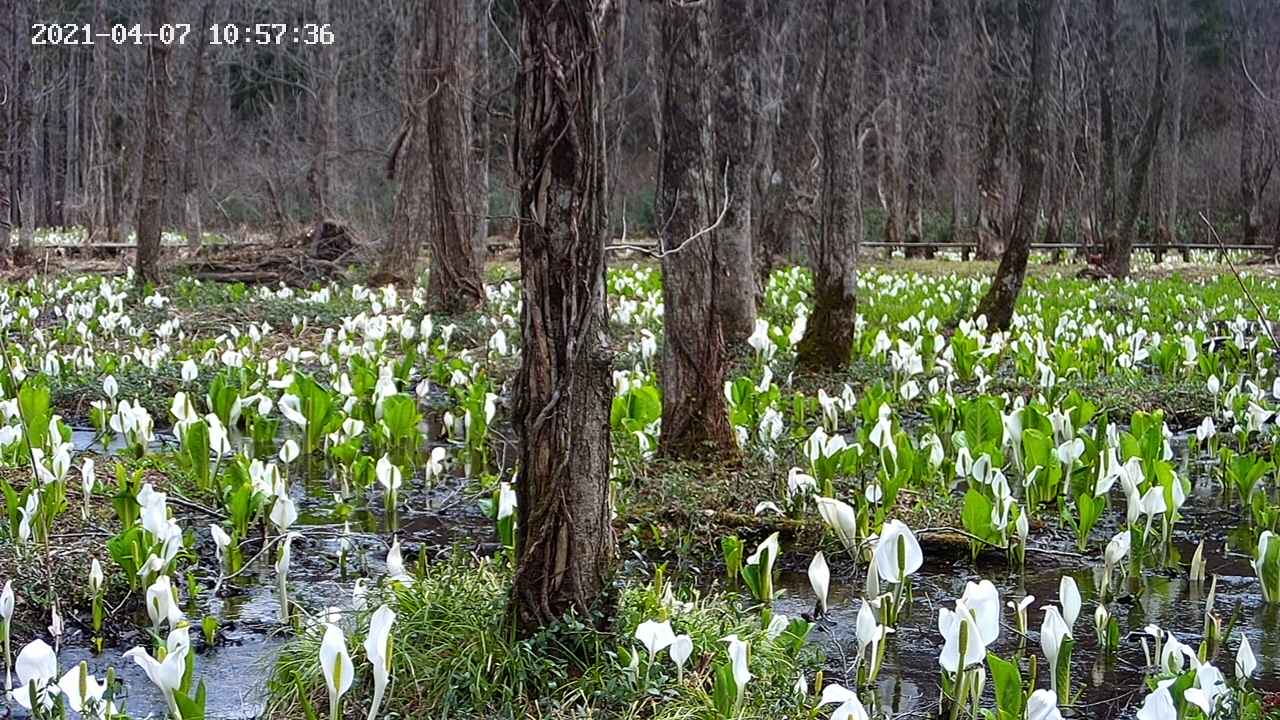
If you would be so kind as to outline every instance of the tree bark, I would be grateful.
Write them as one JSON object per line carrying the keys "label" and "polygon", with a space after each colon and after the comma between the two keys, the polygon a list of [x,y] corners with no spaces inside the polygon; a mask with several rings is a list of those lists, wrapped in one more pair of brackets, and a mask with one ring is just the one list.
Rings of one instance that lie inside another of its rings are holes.
{"label": "tree bark", "polygon": [[1141,207],[1142,196],[1147,184],[1154,154],[1163,120],[1164,107],[1167,101],[1167,84],[1169,67],[1163,0],[1152,0],[1152,9],[1155,34],[1157,60],[1155,69],[1154,84],[1145,121],[1137,141],[1137,149],[1131,166],[1124,213],[1119,226],[1108,238],[1103,270],[1110,277],[1124,278],[1130,274],[1134,230]]}
{"label": "tree bark", "polygon": [[[483,285],[474,242],[474,212],[470,198],[472,168],[468,113],[466,58],[470,57],[464,33],[459,31],[467,16],[465,0],[438,0],[429,11],[420,7],[416,12],[416,34],[420,43],[411,73],[407,119],[397,157],[408,164],[399,193],[427,191],[427,207],[409,207],[420,202],[416,197],[399,197],[397,202],[405,204],[400,216],[424,222],[431,262],[427,290],[428,307],[450,315],[474,309],[483,301]],[[415,279],[418,239],[411,221],[405,228],[396,223],[374,281],[408,285]],[[410,177],[415,171],[425,171],[424,177]],[[425,152],[425,158],[411,157]]]}
{"label": "tree bark", "polygon": [[[205,104],[207,70],[206,65],[206,33],[202,32],[195,42],[192,61],[193,66],[183,130],[185,148],[182,181],[182,192],[185,230],[188,250],[194,252],[201,246],[203,231],[199,191],[203,173],[201,133],[201,117]],[[215,0],[206,0],[202,6],[200,28],[208,28],[213,14]]]}
{"label": "tree bark", "polygon": [[[1187,27],[1186,8],[1180,4],[1177,22],[1177,41],[1173,81],[1174,85],[1171,107],[1169,150],[1169,186],[1164,223],[1170,246],[1183,247],[1179,231],[1182,171],[1183,114],[1187,69]],[[1190,261],[1189,251],[1183,248],[1184,260]]]}
{"label": "tree bark", "polygon": [[797,348],[797,365],[809,369],[835,369],[847,367],[851,360],[854,340],[857,284],[855,230],[857,223],[856,125],[854,87],[860,36],[864,21],[864,3],[844,0],[827,0],[826,60],[821,101],[821,133],[822,137],[820,231],[810,249],[814,291],[814,308],[804,335]]}
{"label": "tree bark", "polygon": [[469,134],[473,141],[473,164],[472,183],[474,200],[473,247],[477,263],[481,268],[488,253],[488,240],[490,232],[491,164],[491,133],[490,106],[493,89],[489,42],[489,27],[486,2],[478,5],[468,5],[472,16],[467,19],[473,30],[471,88],[469,95],[472,99],[469,115],[472,125]]}
{"label": "tree bark", "polygon": [[[336,50],[325,46],[315,46],[312,59],[315,82],[315,100],[310,108],[312,153],[307,178],[312,203],[313,223],[313,238],[319,241],[321,224],[332,217],[332,198],[334,179],[334,167],[333,158],[337,145],[338,69]],[[331,0],[314,0],[315,22],[321,24],[333,23]]]}
{"label": "tree bark", "polygon": [[36,225],[36,208],[37,182],[35,170],[39,162],[39,144],[36,140],[37,129],[34,120],[35,84],[32,44],[19,35],[30,27],[33,19],[33,8],[29,4],[18,1],[15,13],[16,24],[14,30],[17,55],[15,66],[15,88],[17,105],[15,109],[16,160],[20,164],[18,170],[17,198],[20,224],[19,235],[19,244],[14,254],[15,263],[26,264],[31,260],[34,244],[34,233]]}
{"label": "tree bark", "polygon": [[760,235],[754,249],[758,284],[763,288],[777,262],[793,262],[803,255],[803,245],[814,231],[811,225],[813,198],[816,193],[816,141],[814,137],[815,100],[821,77],[823,44],[813,41],[811,33],[818,28],[817,14],[806,5],[798,8],[800,29],[796,34],[796,53],[799,59],[790,63],[785,71],[783,110],[775,144],[776,168],[765,198]]}
{"label": "tree bark", "polygon": [[1245,74],[1244,65],[1252,59],[1252,27],[1247,18],[1243,18],[1237,29],[1240,35],[1239,50],[1241,67],[1237,74],[1240,97],[1240,159],[1239,172],[1240,202],[1239,219],[1244,244],[1251,245],[1257,244],[1261,238],[1263,222],[1262,201],[1263,188],[1260,179],[1260,169],[1259,154],[1263,132],[1260,120],[1259,99]]}
{"label": "tree bark", "polygon": [[667,456],[689,459],[736,455],[736,441],[729,422],[722,391],[726,365],[724,336],[718,301],[724,290],[720,284],[723,272],[712,241],[713,208],[723,201],[720,176],[711,169],[712,146],[708,12],[705,5],[686,6],[675,4],[663,6],[661,32],[666,62],[661,124],[663,129],[656,207],[662,256],[665,340],[662,351],[663,412],[660,451]]}
{"label": "tree bark", "polygon": [[471,199],[473,167],[467,114],[470,104],[465,96],[469,86],[466,59],[471,55],[465,45],[466,33],[458,31],[467,17],[466,4],[469,0],[442,0],[435,5],[430,57],[431,67],[436,69],[439,88],[426,107],[426,134],[431,182],[428,244],[431,262],[427,289],[428,307],[449,314],[461,313],[478,307],[483,300],[483,284],[474,243],[474,204]]}
{"label": "tree bark", "polygon": [[[158,283],[160,279],[159,263],[161,250],[166,159],[166,144],[169,127],[172,99],[169,82],[169,65],[170,47],[156,40],[148,42],[145,74],[146,98],[144,106],[144,143],[136,227],[137,243],[135,283],[140,287],[149,283]],[[150,13],[152,33],[168,22],[169,0],[150,0]]]}
{"label": "tree bark", "polygon": [[594,610],[608,612],[610,579],[617,554],[611,523],[609,413],[612,395],[610,352],[606,333],[604,244],[607,230],[606,137],[603,119],[600,23],[608,0],[520,0],[521,50],[514,149],[519,194],[523,345],[513,418],[520,443],[518,562],[510,604],[520,632],[526,636],[573,611],[581,617]]}
{"label": "tree bark", "polygon": [[1111,236],[1115,229],[1117,210],[1117,145],[1114,103],[1116,62],[1117,0],[1100,0],[1099,8],[1102,46],[1098,59],[1100,137],[1101,145],[1100,189],[1102,209],[1098,232],[1105,246],[1109,245]]}
{"label": "tree bark", "polygon": [[1020,157],[1022,180],[1008,243],[991,286],[977,308],[976,315],[986,317],[990,326],[1005,330],[1010,327],[1016,303],[1024,281],[1031,244],[1034,238],[1040,197],[1045,173],[1047,149],[1047,110],[1050,103],[1051,77],[1056,56],[1059,0],[1039,0],[1032,54],[1031,79],[1022,131]]}
{"label": "tree bark", "polygon": [[714,49],[718,68],[718,91],[715,98],[713,128],[715,135],[715,176],[727,189],[728,205],[713,239],[722,292],[717,302],[726,343],[730,348],[744,344],[753,331],[756,317],[756,292],[753,268],[752,208],[755,155],[753,148],[755,53],[755,0],[718,0]]}

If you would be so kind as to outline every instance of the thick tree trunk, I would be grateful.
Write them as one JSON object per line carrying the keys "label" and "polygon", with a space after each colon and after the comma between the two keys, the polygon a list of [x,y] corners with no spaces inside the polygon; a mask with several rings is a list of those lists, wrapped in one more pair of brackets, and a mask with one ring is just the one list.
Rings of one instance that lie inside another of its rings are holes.
{"label": "thick tree trunk", "polygon": [[[311,106],[311,163],[306,177],[311,198],[314,228],[313,237],[319,239],[319,225],[333,216],[332,199],[335,171],[333,158],[337,145],[338,73],[336,52],[331,48],[316,45],[312,60],[315,77],[315,99]],[[331,0],[314,0],[315,22],[321,24],[333,24]]]}
{"label": "thick tree trunk", "polygon": [[1050,101],[1051,75],[1056,55],[1059,0],[1038,0],[1030,85],[1022,131],[1020,157],[1022,180],[1008,244],[990,288],[979,305],[976,314],[985,315],[990,326],[1006,330],[1010,327],[1016,303],[1023,284],[1031,245],[1034,237],[1040,197],[1045,173],[1047,148],[1047,111]]}
{"label": "thick tree trunk", "polygon": [[489,31],[486,2],[470,6],[471,16],[467,19],[473,30],[474,39],[472,49],[474,59],[471,65],[471,92],[472,104],[469,113],[472,123],[470,134],[473,141],[473,154],[472,191],[474,199],[473,246],[478,266],[482,267],[488,252],[488,240],[490,232],[491,162],[491,138],[490,101],[494,86],[490,81],[492,73],[490,62]]}
{"label": "thick tree trunk", "polygon": [[609,413],[612,393],[605,310],[606,160],[600,27],[602,10],[600,0],[521,0],[521,61],[517,84],[517,119],[514,155],[519,194],[523,345],[513,418],[520,443],[518,559],[510,604],[520,632],[528,635],[572,611],[585,618],[591,610],[608,612],[610,579],[617,551],[611,526]]}
{"label": "thick tree trunk", "polygon": [[[137,243],[135,281],[139,286],[160,281],[159,266],[163,217],[163,204],[165,191],[166,145],[172,99],[169,83],[169,58],[172,48],[156,40],[148,42],[145,77],[146,97],[144,107],[144,143],[136,227]],[[152,31],[168,22],[169,0],[150,0],[150,14]]]}
{"label": "thick tree trunk", "polygon": [[[415,279],[419,236],[415,228],[425,226],[431,264],[427,288],[428,306],[435,311],[453,314],[477,308],[483,300],[483,285],[474,242],[474,204],[470,199],[472,167],[468,117],[467,34],[458,31],[467,18],[466,0],[442,0],[416,12],[416,35],[421,45],[415,52],[408,85],[408,115],[393,162],[402,166],[402,179],[397,200],[397,217],[374,282],[410,285]],[[420,198],[405,194],[425,192],[427,202],[423,208]]]}
{"label": "thick tree trunk", "polygon": [[[999,56],[999,50],[982,16],[982,4],[975,3],[970,32],[982,49],[985,83],[979,117],[985,116],[984,139],[976,173],[977,198],[974,224],[975,256],[986,261],[1003,255],[1006,239],[1006,216],[1009,202],[1005,185],[1005,162],[1009,140],[1009,127],[1011,120],[1007,96],[1011,94],[1009,73]],[[994,30],[997,36],[1011,36],[1016,27],[1007,20]]]}
{"label": "thick tree trunk", "polygon": [[720,285],[722,274],[712,240],[712,206],[718,207],[723,197],[717,197],[718,175],[710,168],[712,151],[708,11],[705,5],[687,6],[675,4],[662,7],[662,39],[666,63],[662,110],[663,137],[656,202],[663,273],[665,339],[662,352],[661,375],[664,396],[660,451],[669,456],[694,459],[736,454],[736,440],[729,423],[722,392],[726,364],[724,336],[718,302],[724,290]]}
{"label": "thick tree trunk", "polygon": [[431,178],[428,244],[431,262],[427,290],[428,304],[432,309],[452,314],[475,309],[483,300],[483,282],[474,243],[475,202],[471,199],[473,167],[467,114],[470,104],[465,95],[470,86],[466,61],[470,54],[464,43],[468,33],[459,31],[467,17],[466,0],[442,0],[434,4],[431,24],[429,61],[435,70],[439,88],[427,104],[425,134]]}
{"label": "thick tree trunk", "polygon": [[721,292],[716,302],[726,343],[731,347],[743,344],[753,331],[756,315],[756,292],[753,268],[752,208],[755,155],[753,148],[754,109],[753,103],[756,63],[755,0],[719,0],[716,4],[715,56],[718,67],[718,89],[714,104],[715,172],[719,184],[727,190],[728,204],[713,240]]}
{"label": "thick tree trunk", "polygon": [[834,369],[846,367],[851,361],[855,328],[856,292],[857,285],[855,232],[859,199],[857,192],[854,83],[864,12],[862,3],[843,0],[827,0],[826,61],[821,99],[822,185],[820,212],[820,230],[810,250],[814,290],[814,307],[804,335],[797,348],[797,365],[810,369]]}
{"label": "thick tree trunk", "polygon": [[[206,33],[202,33],[195,43],[192,74],[183,126],[184,143],[185,147],[182,182],[182,191],[185,233],[188,249],[193,252],[201,246],[203,232],[199,190],[204,172],[200,137],[201,131],[201,117],[205,104],[207,70],[205,61],[207,44],[204,40]],[[200,27],[209,27],[215,0],[206,0],[202,7]]]}
{"label": "thick tree trunk", "polygon": [[1118,153],[1114,104],[1116,62],[1117,0],[1099,0],[1099,19],[1102,36],[1102,48],[1098,56],[1099,106],[1101,150],[1100,184],[1101,206],[1099,234],[1104,245],[1109,244],[1111,235],[1115,230],[1117,210],[1117,157]]}
{"label": "thick tree trunk", "polygon": [[[1164,222],[1166,236],[1172,246],[1183,247],[1179,231],[1180,200],[1182,173],[1183,112],[1187,69],[1187,28],[1186,9],[1181,7],[1177,21],[1177,44],[1174,57],[1173,95],[1171,107],[1169,150],[1168,191]],[[1189,252],[1183,248],[1184,258],[1189,261]]]}
{"label": "thick tree trunk", "polygon": [[36,223],[36,206],[37,182],[35,170],[39,162],[39,145],[36,141],[37,129],[34,122],[35,82],[31,43],[21,36],[30,27],[33,20],[32,9],[29,4],[18,1],[14,13],[15,24],[13,31],[15,36],[16,60],[14,64],[16,101],[14,131],[16,141],[14,146],[17,175],[17,200],[20,221],[19,244],[14,255],[15,262],[24,264],[30,261],[34,244],[34,234]]}
{"label": "thick tree trunk", "polygon": [[1167,101],[1167,84],[1169,69],[1163,0],[1152,0],[1153,23],[1155,28],[1156,52],[1157,58],[1153,88],[1145,122],[1137,141],[1137,148],[1130,171],[1124,214],[1119,225],[1109,237],[1103,270],[1111,277],[1125,278],[1130,274],[1133,236],[1141,206],[1142,195],[1147,185],[1153,158],[1163,120],[1164,107]]}
{"label": "thick tree trunk", "polygon": [[1263,132],[1259,118],[1258,98],[1246,79],[1242,79],[1240,94],[1241,113],[1239,186],[1240,184],[1240,224],[1244,244],[1253,245],[1260,241],[1263,223],[1262,204],[1262,190],[1259,178],[1259,154]]}
{"label": "thick tree trunk", "polygon": [[413,286],[417,277],[417,263],[421,240],[428,232],[429,205],[425,199],[429,191],[429,164],[426,157],[425,116],[427,104],[434,87],[427,51],[428,15],[423,6],[417,6],[411,17],[413,30],[400,52],[401,82],[400,90],[402,113],[401,124],[387,163],[387,179],[395,182],[395,199],[389,231],[380,248],[380,260],[370,280],[373,285],[392,284],[402,286]]}
{"label": "thick tree trunk", "polygon": [[817,14],[806,6],[797,10],[803,14],[795,21],[801,24],[795,48],[798,58],[789,63],[785,72],[783,109],[775,143],[776,168],[766,195],[760,234],[754,247],[757,281],[764,287],[773,268],[778,262],[795,262],[804,255],[803,245],[814,231],[809,220],[812,215],[813,197],[816,192],[815,166],[816,162],[815,141],[813,137],[816,95],[822,73],[823,45],[812,40],[811,32],[818,29]]}

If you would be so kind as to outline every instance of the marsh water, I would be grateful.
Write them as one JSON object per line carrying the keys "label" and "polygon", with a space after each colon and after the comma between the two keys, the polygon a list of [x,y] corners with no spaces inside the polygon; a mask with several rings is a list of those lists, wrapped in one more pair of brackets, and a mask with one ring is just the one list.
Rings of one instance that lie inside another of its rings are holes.
{"label": "marsh water", "polygon": [[[1144,695],[1143,629],[1153,622],[1194,647],[1201,638],[1208,586],[1188,583],[1185,563],[1203,539],[1209,577],[1217,577],[1215,608],[1232,633],[1215,662],[1230,674],[1239,631],[1247,634],[1259,661],[1254,683],[1263,690],[1280,692],[1280,608],[1264,605],[1248,556],[1230,545],[1229,534],[1240,522],[1237,508],[1221,503],[1221,486],[1208,480],[1208,463],[1183,461],[1182,469],[1195,483],[1177,527],[1167,570],[1151,569],[1125,580],[1122,591],[1107,606],[1121,629],[1120,649],[1110,655],[1097,652],[1093,623],[1099,563],[1096,551],[1079,555],[1071,535],[1048,526],[1034,531],[1024,570],[1014,571],[1002,552],[984,552],[975,565],[964,546],[935,547],[924,538],[925,565],[913,579],[914,603],[892,637],[877,685],[877,708],[891,717],[931,717],[939,706],[937,611],[961,595],[967,582],[987,578],[999,586],[1002,602],[1033,595],[1025,640],[1015,632],[1010,611],[1005,610],[1000,638],[990,650],[1010,658],[1024,642],[1027,654],[1039,654],[1040,607],[1058,602],[1058,584],[1063,574],[1074,576],[1085,602],[1075,626],[1072,677],[1076,717],[1132,718]],[[449,479],[428,490],[406,480],[399,514],[389,519],[375,498],[346,515],[338,508],[327,468],[315,467],[292,487],[300,515],[289,578],[291,599],[312,615],[330,608],[349,609],[355,577],[381,575],[393,525],[408,564],[425,552],[428,559],[458,545],[488,553],[494,546],[493,531],[460,477]],[[278,621],[279,607],[271,562],[259,560],[213,595],[209,577],[193,611],[196,675],[209,687],[207,717],[220,720],[251,718],[261,715],[270,667],[288,632]],[[861,570],[845,559],[832,557],[833,579],[828,613],[811,636],[827,650],[827,681],[844,681],[856,654],[855,623],[864,578]],[[124,651],[136,644],[147,644],[147,619],[142,615],[133,634],[119,638],[99,656],[89,652],[87,636],[70,630],[59,656],[63,668],[84,659],[99,677],[112,665],[127,687],[126,707],[131,715],[164,714],[164,700]],[[798,569],[782,573],[776,611],[792,616],[812,612],[815,600],[806,575]],[[207,614],[220,620],[219,642],[208,648],[199,636],[198,619]],[[344,523],[350,524],[352,549],[345,576],[336,559]],[[1119,513],[1114,509],[1095,527],[1094,540],[1108,536]],[[785,555],[787,568],[803,568],[809,559]],[[77,431],[77,441],[87,448],[93,435]],[[110,452],[117,448],[94,445],[93,451]]]}

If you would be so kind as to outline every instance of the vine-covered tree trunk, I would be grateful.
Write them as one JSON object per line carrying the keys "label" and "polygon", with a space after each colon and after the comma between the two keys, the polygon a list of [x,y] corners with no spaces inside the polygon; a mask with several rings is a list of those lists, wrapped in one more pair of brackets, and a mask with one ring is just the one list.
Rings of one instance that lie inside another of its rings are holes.
{"label": "vine-covered tree trunk", "polygon": [[[147,46],[145,81],[146,87],[146,99],[143,107],[144,119],[144,142],[136,227],[137,243],[135,282],[140,285],[158,282],[165,188],[166,146],[172,100],[169,83],[169,59],[171,47],[153,39]],[[168,22],[169,0],[150,0],[150,14],[152,33]]]}
{"label": "vine-covered tree trunk", "polygon": [[[716,185],[727,190],[728,204],[713,240],[722,291],[717,301],[726,342],[730,347],[744,343],[753,331],[756,315],[753,261],[752,215],[753,183],[756,156],[753,149],[755,52],[755,4],[753,0],[718,0],[717,7],[715,49],[718,77],[714,116]],[[717,202],[725,202],[722,191]]]}
{"label": "vine-covered tree trunk", "polygon": [[1056,56],[1059,0],[1038,0],[1032,55],[1031,78],[1022,130],[1020,157],[1022,180],[1008,243],[991,286],[978,307],[976,314],[987,318],[989,325],[1003,330],[1010,327],[1016,303],[1023,284],[1031,245],[1035,235],[1035,229],[1048,152],[1047,112],[1050,101],[1051,77]]}
{"label": "vine-covered tree trunk", "polygon": [[519,630],[527,635],[573,610],[581,616],[606,604],[616,548],[611,524],[609,415],[612,391],[605,311],[606,161],[600,28],[604,3],[594,0],[520,0],[521,60],[517,84],[517,121],[513,149],[520,204],[518,208],[523,300],[523,345],[513,418],[520,443],[518,555],[511,605]]}
{"label": "vine-covered tree trunk", "polygon": [[814,308],[804,335],[797,348],[797,364],[808,369],[832,369],[846,367],[851,360],[855,325],[857,275],[855,234],[858,202],[856,164],[854,69],[857,65],[858,40],[864,20],[862,3],[843,0],[827,0],[826,61],[821,99],[821,140],[822,144],[820,230],[810,250],[814,289]]}
{"label": "vine-covered tree trunk", "polygon": [[1169,69],[1163,0],[1152,0],[1153,25],[1155,29],[1156,63],[1154,74],[1154,84],[1145,121],[1138,138],[1135,154],[1131,166],[1123,216],[1119,225],[1108,238],[1103,270],[1110,277],[1124,278],[1130,274],[1133,237],[1161,128],[1166,100]]}
{"label": "vine-covered tree trunk", "polygon": [[662,104],[662,139],[656,207],[662,256],[665,337],[660,371],[664,394],[660,451],[670,457],[695,458],[736,453],[736,441],[729,423],[722,390],[726,364],[724,335],[717,303],[722,275],[712,241],[712,207],[723,201],[718,176],[710,167],[712,151],[708,11],[705,5],[664,5],[661,32],[666,63]]}
{"label": "vine-covered tree trunk", "polygon": [[775,143],[776,164],[774,177],[766,193],[760,235],[754,249],[758,283],[763,288],[775,264],[780,261],[795,261],[803,255],[803,243],[814,232],[808,221],[815,192],[815,149],[811,134],[814,128],[815,98],[819,85],[823,55],[823,44],[811,41],[810,32],[818,28],[817,14],[805,5],[796,9],[803,14],[795,21],[802,25],[797,34],[796,56],[785,69],[783,109]]}

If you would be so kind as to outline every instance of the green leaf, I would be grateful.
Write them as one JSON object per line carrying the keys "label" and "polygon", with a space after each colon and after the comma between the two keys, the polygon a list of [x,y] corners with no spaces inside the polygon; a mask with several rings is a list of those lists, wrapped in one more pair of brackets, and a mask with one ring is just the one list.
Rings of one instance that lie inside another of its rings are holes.
{"label": "green leaf", "polygon": [[1024,696],[1021,675],[1016,663],[1003,660],[992,653],[988,653],[987,660],[995,687],[995,696],[998,720],[1021,720],[1023,714]]}
{"label": "green leaf", "polygon": [[732,717],[736,705],[737,687],[733,675],[731,663],[725,663],[716,667],[713,691],[713,703],[720,717],[727,719]]}
{"label": "green leaf", "polygon": [[998,533],[994,530],[991,519],[991,515],[993,508],[991,501],[983,494],[975,489],[970,488],[965,495],[962,513],[962,520],[965,530],[987,542],[998,543]]}

